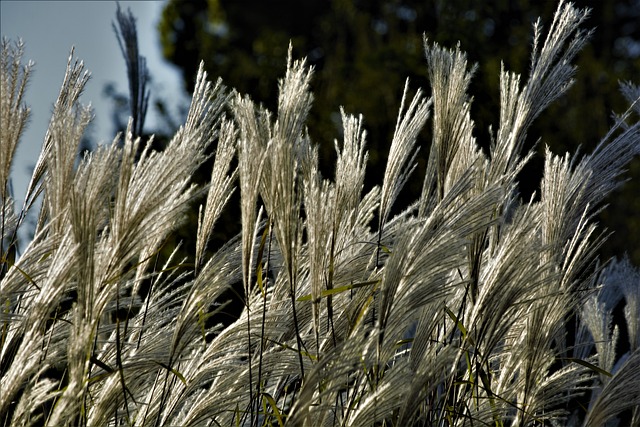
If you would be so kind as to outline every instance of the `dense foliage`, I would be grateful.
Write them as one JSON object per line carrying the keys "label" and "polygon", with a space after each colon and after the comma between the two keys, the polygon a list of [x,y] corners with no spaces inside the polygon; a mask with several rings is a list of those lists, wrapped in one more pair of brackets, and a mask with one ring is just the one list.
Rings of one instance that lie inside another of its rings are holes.
{"label": "dense foliage", "polygon": [[[374,187],[365,187],[368,134],[362,118],[341,112],[342,135],[335,143],[335,163],[329,179],[321,171],[318,146],[313,143],[306,126],[313,99],[310,87],[314,70],[304,60],[294,61],[290,48],[273,113],[218,81],[210,83],[202,65],[198,70],[187,120],[161,150],[150,139],[138,137],[140,120],[131,119],[125,133],[76,162],[77,149],[92,112],[77,102],[89,76],[72,55],[23,207],[16,209],[9,185],[12,158],[30,112],[22,101],[31,67],[22,63],[22,45],[2,40],[1,74],[0,241],[0,421],[7,426],[236,426],[288,425],[293,426],[596,426],[640,423],[640,272],[625,259],[602,265],[596,254],[606,237],[594,220],[607,196],[621,185],[625,166],[640,153],[640,87],[624,82],[620,89],[629,104],[593,151],[585,156],[557,155],[546,147],[539,198],[521,199],[517,177],[534,153],[525,145],[534,120],[570,87],[576,70],[571,61],[586,42],[585,11],[561,2],[546,34],[536,21],[528,78],[500,69],[500,119],[486,152],[476,142],[469,89],[473,72],[465,53],[423,40],[431,97],[409,83],[394,89],[402,95],[385,165]],[[194,208],[198,219],[189,261],[178,258],[178,247],[160,264],[159,251]],[[240,232],[212,254],[208,247],[220,217],[234,192],[239,193]],[[419,197],[405,205],[399,195],[414,174],[419,156],[418,134],[430,118],[432,139]],[[37,197],[43,198],[34,239],[21,249],[15,234]],[[229,289],[237,289],[244,309],[229,325],[217,321]],[[140,95],[131,112],[139,119],[145,108],[145,80],[134,72],[131,92]],[[213,147],[215,151],[205,187],[192,181]],[[141,63],[124,28],[121,34],[129,66]]]}

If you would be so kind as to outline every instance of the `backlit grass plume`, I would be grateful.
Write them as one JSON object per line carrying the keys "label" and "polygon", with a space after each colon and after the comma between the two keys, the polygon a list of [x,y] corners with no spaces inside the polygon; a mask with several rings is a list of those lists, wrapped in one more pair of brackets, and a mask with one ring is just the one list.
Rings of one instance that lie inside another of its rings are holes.
{"label": "backlit grass plume", "polygon": [[[365,189],[366,133],[362,119],[342,112],[342,137],[335,141],[336,161],[333,176],[322,176],[317,149],[304,126],[313,101],[309,85],[314,71],[289,53],[285,75],[280,82],[277,112],[271,112],[208,78],[201,66],[186,122],[161,152],[152,149],[152,140],[140,139],[142,118],[130,121],[127,131],[76,162],[77,147],[93,112],[78,101],[89,75],[72,55],[23,207],[15,207],[9,177],[13,155],[30,113],[22,100],[32,65],[22,65],[23,45],[2,40],[0,210],[0,424],[7,426],[532,426],[594,426],[640,424],[640,271],[625,260],[607,263],[596,255],[607,234],[593,221],[607,196],[622,183],[625,165],[640,153],[639,88],[628,82],[621,88],[630,105],[593,153],[580,157],[546,151],[539,195],[527,201],[518,195],[518,174],[533,154],[522,150],[534,118],[570,86],[576,70],[571,62],[590,35],[580,28],[588,13],[562,1],[545,37],[540,22],[535,24],[530,72],[527,77],[502,69],[499,118],[488,152],[476,144],[468,88],[475,69],[459,46],[451,50],[425,40],[426,65],[431,82],[431,96],[420,90],[409,101],[410,83],[397,90],[402,100],[385,170],[376,187]],[[216,249],[207,245],[233,192],[239,193],[241,232]],[[161,264],[158,254],[192,209],[198,213],[195,244],[186,260],[175,247]],[[39,196],[42,200],[34,238],[22,248],[16,233]],[[416,171],[420,131],[431,117],[433,132],[424,178]],[[217,324],[215,315],[224,310],[229,289],[241,300],[242,313],[227,325]],[[403,206],[399,195],[408,179],[424,179],[421,198]],[[214,150],[209,185],[200,188],[192,179]],[[130,16],[120,44],[135,36],[135,22]]]}

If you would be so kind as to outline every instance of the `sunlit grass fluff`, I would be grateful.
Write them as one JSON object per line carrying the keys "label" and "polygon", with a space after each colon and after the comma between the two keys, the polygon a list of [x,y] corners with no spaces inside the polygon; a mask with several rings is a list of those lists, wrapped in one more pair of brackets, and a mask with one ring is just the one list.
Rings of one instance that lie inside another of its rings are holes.
{"label": "sunlit grass fluff", "polygon": [[[156,152],[133,120],[125,133],[76,162],[77,147],[93,112],[78,101],[89,76],[72,56],[22,209],[15,208],[9,178],[13,154],[30,114],[22,99],[32,65],[21,65],[22,45],[2,40],[0,180],[0,262],[0,423],[5,426],[251,426],[274,425],[309,426],[614,426],[618,420],[640,425],[640,271],[625,260],[601,264],[596,253],[606,236],[593,221],[607,195],[620,185],[625,165],[640,152],[640,89],[628,82],[621,88],[630,105],[591,155],[557,155],[547,148],[539,197],[523,202],[517,192],[517,176],[533,152],[522,152],[529,127],[543,109],[570,87],[576,69],[570,63],[590,35],[579,28],[588,13],[562,1],[546,37],[536,22],[529,78],[502,69],[499,122],[487,152],[474,141],[468,86],[474,70],[459,47],[449,50],[424,40],[432,97],[418,91],[410,102],[406,85],[381,186],[365,189],[366,134],[362,119],[342,112],[343,138],[336,142],[334,177],[321,175],[316,148],[304,128],[313,98],[308,85],[314,71],[289,55],[275,114],[214,82],[200,68],[187,121],[163,150]],[[406,206],[396,206],[405,182],[416,175],[419,133],[430,117],[433,129],[421,198]],[[191,209],[199,211],[191,259],[181,260],[176,249],[161,266],[157,254]],[[242,232],[212,253],[207,245],[232,192],[239,191]],[[231,287],[245,304],[241,315],[226,328],[210,321]],[[38,196],[42,201],[33,239],[22,249],[16,233]],[[208,147],[216,147],[209,186],[197,187],[191,179],[209,157]],[[624,334],[612,313],[622,306]]]}

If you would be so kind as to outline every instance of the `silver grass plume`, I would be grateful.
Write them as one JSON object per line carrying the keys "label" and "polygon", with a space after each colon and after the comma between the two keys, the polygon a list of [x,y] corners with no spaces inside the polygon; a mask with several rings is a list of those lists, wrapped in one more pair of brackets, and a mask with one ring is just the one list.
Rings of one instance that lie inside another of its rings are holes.
{"label": "silver grass plume", "polygon": [[[8,39],[2,38],[2,61],[0,65],[1,76],[0,81],[0,87],[3,94],[2,99],[0,120],[1,125],[0,138],[0,195],[3,202],[9,198],[9,178],[12,162],[19,139],[24,131],[30,116],[30,108],[25,105],[23,99],[26,87],[34,64],[30,61],[22,67],[21,62],[24,51],[24,45],[21,40],[13,45]],[[3,219],[5,210],[3,207]]]}
{"label": "silver grass plume", "polygon": [[625,257],[621,260],[612,262],[603,275],[603,279],[606,283],[605,288],[612,288],[612,291],[619,295],[621,293],[624,298],[625,302],[624,314],[627,326],[627,331],[629,335],[629,341],[630,351],[633,352],[640,347],[640,270],[636,267],[632,266],[628,258]]}
{"label": "silver grass plume", "polygon": [[[29,120],[30,110],[24,103],[23,97],[34,64],[29,62],[23,66],[21,62],[24,48],[22,41],[13,44],[3,36],[0,69],[0,90],[2,94],[0,109],[0,197],[1,201],[0,212],[0,259],[9,260],[17,250],[17,230],[24,217],[19,218],[15,210],[10,178],[11,166],[18,142]],[[8,263],[3,262],[0,268],[0,278],[4,277],[7,271]]]}
{"label": "silver grass plume", "polygon": [[270,140],[265,153],[266,157],[261,187],[265,190],[260,192],[265,204],[266,212],[270,219],[283,259],[288,278],[287,293],[290,297],[294,319],[297,350],[300,354],[300,371],[304,375],[304,366],[301,355],[302,347],[295,303],[299,269],[300,245],[302,226],[299,216],[302,199],[302,184],[298,178],[298,174],[301,167],[301,158],[307,149],[308,139],[304,133],[304,125],[314,96],[308,91],[312,70],[305,67],[305,61],[293,61],[290,46],[287,64],[287,70],[285,76],[280,82],[277,119],[273,126]]}
{"label": "silver grass plume", "polygon": [[418,90],[405,112],[405,104],[408,93],[408,87],[409,81],[407,80],[405,86],[387,163],[384,175],[381,194],[379,227],[381,231],[390,214],[393,205],[404,185],[415,168],[414,162],[418,151],[414,149],[418,134],[428,118],[431,100],[423,98],[422,91]]}
{"label": "silver grass plume", "polygon": [[235,154],[235,145],[236,131],[232,122],[224,120],[220,127],[220,133],[217,146],[215,160],[211,175],[211,179],[204,212],[200,214],[196,247],[196,265],[200,266],[203,261],[204,251],[213,230],[215,222],[219,217],[225,205],[231,196],[233,189],[233,183],[237,175],[237,171],[233,171],[228,174],[231,162]]}
{"label": "silver grass plume", "polygon": [[542,27],[540,19],[534,24],[533,48],[531,59],[529,79],[523,89],[519,88],[520,75],[501,70],[501,104],[500,125],[495,146],[492,151],[493,160],[491,169],[496,175],[506,173],[515,166],[514,162],[522,148],[528,128],[535,118],[552,102],[563,94],[572,85],[576,67],[570,63],[587,41],[591,33],[578,28],[588,16],[588,10],[577,9],[571,4],[561,0],[555,13],[554,18],[544,43],[540,46]]}
{"label": "silver grass plume", "polygon": [[330,273],[329,256],[333,242],[331,231],[332,214],[334,210],[333,198],[335,190],[329,181],[322,179],[316,164],[311,170],[308,177],[305,181],[304,204],[307,215],[306,227],[308,236],[309,275],[312,303],[313,325],[316,337],[316,351],[319,355],[320,317],[320,307],[322,291],[331,288],[328,275]]}
{"label": "silver grass plume", "polygon": [[[90,76],[89,72],[85,70],[83,62],[74,60],[74,50],[72,49],[68,62],[61,90],[53,108],[53,113],[46,133],[42,151],[37,162],[27,190],[27,203],[32,203],[39,194],[41,190],[45,190],[44,204],[46,209],[41,210],[37,227],[41,227],[46,219],[58,218],[66,208],[66,191],[71,185],[74,164],[82,135],[92,117],[91,107],[84,107],[79,104],[79,99]],[[59,232],[56,228],[55,224],[53,232]]]}
{"label": "silver grass plume", "polygon": [[[470,100],[466,93],[476,66],[467,71],[467,61],[466,54],[460,51],[460,46],[456,47],[455,51],[442,48],[436,44],[429,47],[425,38],[425,52],[429,77],[432,87],[432,96],[434,109],[433,128],[433,137],[428,162],[428,169],[423,188],[421,209],[421,215],[425,214],[427,199],[431,196],[430,191],[437,191],[434,200],[440,200],[444,197],[446,190],[445,186],[447,181],[456,181],[449,176],[456,171],[464,171],[464,167],[452,168],[455,159],[459,157],[467,160],[470,156],[460,156],[459,151],[475,146],[475,141],[472,136],[473,123],[470,118]],[[433,183],[428,182],[435,178],[435,189]]]}
{"label": "silver grass plume", "polygon": [[[460,49],[425,48],[433,92],[434,135],[422,197],[396,214],[392,213],[397,196],[416,163],[416,137],[432,105],[419,93],[408,106],[406,87],[382,186],[362,193],[367,156],[362,119],[342,113],[343,141],[336,143],[337,161],[333,180],[319,174],[317,151],[304,129],[312,98],[308,85],[313,71],[289,55],[275,115],[245,97],[228,93],[221,82],[209,83],[201,66],[187,120],[163,152],[152,151],[151,141],[139,138],[132,120],[124,136],[84,157],[75,167],[71,160],[89,114],[76,100],[87,79],[81,66],[70,64],[27,198],[27,207],[41,190],[46,200],[34,238],[15,261],[4,262],[0,283],[0,411],[4,425],[121,425],[144,426],[177,425],[345,425],[599,425],[616,422],[624,410],[638,423],[638,271],[624,261],[601,268],[595,253],[603,239],[593,221],[606,195],[620,185],[623,168],[639,151],[638,88],[627,82],[620,87],[630,105],[593,153],[584,157],[556,156],[547,149],[540,201],[520,202],[516,189],[517,173],[532,155],[521,144],[532,120],[570,84],[574,67],[569,63],[588,35],[577,28],[587,14],[562,2],[543,44],[539,24],[535,26],[531,73],[522,89],[519,76],[502,71],[500,124],[488,157],[473,140],[468,85],[473,73]],[[154,265],[155,256],[190,208],[195,196],[207,195],[199,214],[194,266],[184,263],[175,247],[163,265]],[[206,243],[233,189],[239,177],[242,232],[210,254]],[[243,284],[244,311],[226,328],[211,321],[225,309],[224,292],[237,289]],[[611,310],[624,301],[630,351],[615,355],[616,326]],[[190,179],[217,143],[209,186],[198,189]],[[10,241],[22,212],[4,218],[3,241]],[[566,318],[577,316],[575,345],[570,346]],[[16,94],[2,90],[2,105],[14,105]],[[10,56],[3,44],[2,63],[20,71]],[[573,410],[577,401],[591,403],[583,410]],[[225,105],[231,108],[232,120],[222,117]],[[4,206],[11,210],[11,199],[3,197]],[[239,169],[230,169],[235,154]]]}
{"label": "silver grass plume", "polygon": [[627,359],[616,373],[604,387],[598,398],[590,408],[584,423],[584,427],[592,427],[605,425],[606,422],[622,411],[630,409],[634,411],[634,422],[637,423],[640,419],[638,415],[638,408],[640,405],[640,384],[637,373],[640,371],[640,351],[635,350]]}

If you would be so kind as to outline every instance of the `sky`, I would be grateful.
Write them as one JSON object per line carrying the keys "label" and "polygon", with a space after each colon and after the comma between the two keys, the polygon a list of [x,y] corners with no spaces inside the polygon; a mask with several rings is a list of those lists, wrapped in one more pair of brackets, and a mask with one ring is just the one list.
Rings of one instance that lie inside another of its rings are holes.
{"label": "sky", "polygon": [[[103,94],[106,84],[113,83],[118,93],[128,94],[125,63],[112,27],[117,9],[116,1],[32,1],[0,0],[0,34],[12,40],[22,39],[25,45],[23,61],[32,60],[35,64],[26,93],[26,102],[31,108],[31,119],[18,147],[12,167],[12,183],[17,206],[21,206],[32,169],[40,152],[54,103],[58,95],[72,46],[75,46],[75,57],[83,62],[92,76],[81,98],[81,103],[93,105],[95,117],[89,134],[94,145],[110,143],[115,135],[112,121],[113,103]],[[156,28],[165,1],[119,1],[122,11],[129,9],[137,19],[138,38],[140,53],[147,58],[147,65],[152,75],[153,83],[150,104],[145,129],[154,129],[158,127],[152,105],[154,98],[159,97],[171,100],[171,104],[186,103],[188,99],[182,89],[182,81],[178,69],[162,59],[161,49]]]}

